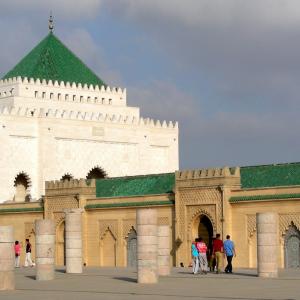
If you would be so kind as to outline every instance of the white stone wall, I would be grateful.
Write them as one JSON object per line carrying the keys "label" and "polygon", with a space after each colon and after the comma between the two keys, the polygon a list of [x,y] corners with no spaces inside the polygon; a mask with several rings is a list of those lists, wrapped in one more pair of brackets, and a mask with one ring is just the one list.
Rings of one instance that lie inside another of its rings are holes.
{"label": "white stone wall", "polygon": [[[37,199],[44,194],[44,181],[60,179],[64,174],[69,173],[75,178],[84,178],[93,167],[101,167],[110,177],[132,175],[172,172],[178,169],[178,128],[177,124],[156,121],[139,117],[139,108],[126,107],[126,92],[120,90],[115,92],[116,99],[122,95],[124,102],[121,106],[120,100],[116,100],[116,104],[76,103],[51,99],[42,99],[31,97],[33,93],[26,92],[27,83],[19,80],[0,82],[0,93],[15,84],[14,92],[19,96],[11,95],[0,98],[0,202],[13,199],[15,193],[14,180],[17,175],[22,172],[28,175],[31,181],[30,192],[33,199]],[[40,91],[50,87],[38,84]],[[34,91],[36,83],[32,82],[31,87]],[[78,91],[73,87],[73,93],[83,91]],[[7,98],[12,104],[7,106]],[[2,100],[6,104],[1,107]],[[91,109],[85,109],[90,105]],[[62,95],[65,88],[62,88]]]}

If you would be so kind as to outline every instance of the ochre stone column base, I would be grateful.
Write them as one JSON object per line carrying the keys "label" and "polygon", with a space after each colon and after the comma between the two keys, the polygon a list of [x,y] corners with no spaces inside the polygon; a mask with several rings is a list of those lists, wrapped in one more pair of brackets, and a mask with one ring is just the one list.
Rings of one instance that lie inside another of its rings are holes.
{"label": "ochre stone column base", "polygon": [[267,212],[269,213],[257,213],[256,216],[257,240],[257,258],[258,276],[260,277],[271,278],[278,277],[278,215],[275,213]]}
{"label": "ochre stone column base", "polygon": [[15,288],[14,262],[15,258],[14,251],[14,235],[13,226],[0,226],[0,290],[14,290]]}
{"label": "ochre stone column base", "polygon": [[35,220],[36,244],[36,280],[42,281],[47,280],[53,280],[55,277],[54,258],[55,260],[55,224],[53,220],[46,219],[44,220]]}
{"label": "ochre stone column base", "polygon": [[157,232],[157,210],[153,208],[141,208],[137,210],[137,260],[138,258],[137,264],[138,274],[137,283],[145,283],[149,284],[158,282],[157,254],[158,245]]}
{"label": "ochre stone column base", "polygon": [[166,276],[170,274],[170,233],[169,226],[167,225],[161,225],[159,226],[158,227],[158,274],[161,276]]}
{"label": "ochre stone column base", "polygon": [[84,209],[69,209],[65,210],[65,233],[66,241],[65,239],[66,251],[66,273],[83,273],[82,250],[82,224],[81,215]]}

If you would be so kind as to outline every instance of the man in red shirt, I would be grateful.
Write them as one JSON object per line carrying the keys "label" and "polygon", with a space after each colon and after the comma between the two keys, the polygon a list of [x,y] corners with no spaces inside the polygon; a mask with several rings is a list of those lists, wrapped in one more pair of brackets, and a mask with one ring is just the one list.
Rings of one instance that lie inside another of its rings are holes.
{"label": "man in red shirt", "polygon": [[213,242],[213,255],[215,256],[216,262],[217,274],[221,272],[221,268],[223,264],[222,265],[223,255],[223,242],[220,238],[220,234],[216,234],[216,238]]}

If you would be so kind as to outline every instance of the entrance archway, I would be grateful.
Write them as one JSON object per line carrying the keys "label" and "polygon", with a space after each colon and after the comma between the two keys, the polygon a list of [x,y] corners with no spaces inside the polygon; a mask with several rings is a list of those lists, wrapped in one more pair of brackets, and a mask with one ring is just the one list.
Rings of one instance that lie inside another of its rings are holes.
{"label": "entrance archway", "polygon": [[60,266],[64,266],[65,264],[65,223],[64,221],[60,221],[62,222],[57,226],[56,235],[56,265]]}
{"label": "entrance archway", "polygon": [[204,242],[209,246],[211,246],[212,242],[213,234],[213,227],[211,222],[209,218],[205,215],[201,215],[199,219],[198,232],[198,236],[203,238]]}
{"label": "entrance archway", "polygon": [[204,241],[207,245],[210,250],[212,244],[212,240],[214,232],[212,221],[210,219],[206,214],[200,214],[199,216],[195,218],[192,224],[191,229],[191,240],[194,240],[199,237],[202,237]]}
{"label": "entrance archway", "polygon": [[288,268],[299,268],[300,266],[300,233],[298,229],[292,224],[286,233],[285,238],[285,267]]}
{"label": "entrance archway", "polygon": [[127,242],[127,266],[130,267],[136,267],[137,265],[137,236],[136,231],[132,228],[129,233],[128,235]]}

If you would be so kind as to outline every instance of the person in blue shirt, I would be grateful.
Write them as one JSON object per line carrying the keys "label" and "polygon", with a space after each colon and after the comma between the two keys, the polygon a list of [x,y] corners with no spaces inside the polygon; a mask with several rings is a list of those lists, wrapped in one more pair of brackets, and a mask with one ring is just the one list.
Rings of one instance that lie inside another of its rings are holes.
{"label": "person in blue shirt", "polygon": [[236,256],[236,253],[233,241],[230,240],[230,236],[228,234],[226,237],[226,241],[224,241],[224,255],[226,255],[227,261],[227,265],[225,269],[225,273],[232,273],[232,262],[233,256]]}
{"label": "person in blue shirt", "polygon": [[199,239],[195,239],[194,243],[193,241],[191,247],[191,252],[193,260],[193,274],[197,274],[199,269],[199,254],[197,249],[196,244],[198,240]]}

